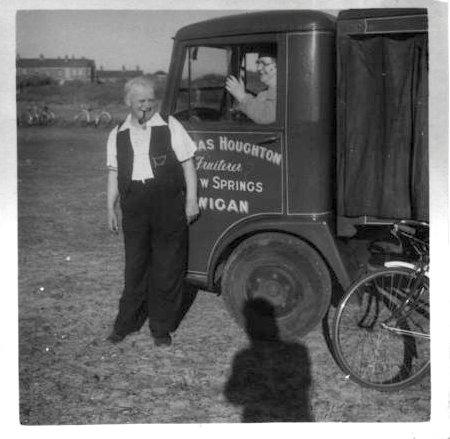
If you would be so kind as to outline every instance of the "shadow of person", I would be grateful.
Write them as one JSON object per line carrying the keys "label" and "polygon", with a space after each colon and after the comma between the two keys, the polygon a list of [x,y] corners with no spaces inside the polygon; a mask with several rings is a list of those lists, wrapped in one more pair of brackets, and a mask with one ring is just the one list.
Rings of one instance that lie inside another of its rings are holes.
{"label": "shadow of person", "polygon": [[232,371],[224,390],[225,397],[233,404],[243,406],[242,422],[291,422],[314,421],[310,411],[309,390],[311,384],[309,355],[306,347],[298,343],[290,342],[285,342],[280,339],[275,319],[273,306],[266,300],[258,298],[249,300],[244,307],[244,314],[246,321],[246,330],[250,340],[250,347],[237,353],[233,361]]}

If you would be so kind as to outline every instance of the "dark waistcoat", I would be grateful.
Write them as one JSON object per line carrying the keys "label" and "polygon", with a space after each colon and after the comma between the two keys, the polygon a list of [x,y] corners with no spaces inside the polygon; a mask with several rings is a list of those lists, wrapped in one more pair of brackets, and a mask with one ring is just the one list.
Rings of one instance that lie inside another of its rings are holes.
{"label": "dark waistcoat", "polygon": [[[184,189],[184,179],[182,167],[176,157],[171,145],[171,137],[169,128],[166,124],[161,126],[152,126],[151,131],[149,150],[150,163],[154,176],[153,184],[157,187],[162,187],[169,192],[180,191]],[[121,197],[124,197],[128,191],[131,182],[134,154],[130,137],[130,129],[117,132],[117,143],[118,187]]]}

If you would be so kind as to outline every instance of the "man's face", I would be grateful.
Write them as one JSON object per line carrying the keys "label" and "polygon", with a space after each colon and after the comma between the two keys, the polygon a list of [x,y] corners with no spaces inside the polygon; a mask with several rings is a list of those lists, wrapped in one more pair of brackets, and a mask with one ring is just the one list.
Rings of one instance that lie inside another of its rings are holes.
{"label": "man's face", "polygon": [[157,109],[157,101],[155,100],[154,89],[150,86],[135,86],[131,91],[129,95],[129,104],[132,115],[142,123],[143,120],[148,120],[156,113]]}
{"label": "man's face", "polygon": [[276,61],[273,57],[264,56],[258,58],[256,62],[256,68],[259,73],[260,79],[264,84],[268,85],[272,83],[276,80]]}

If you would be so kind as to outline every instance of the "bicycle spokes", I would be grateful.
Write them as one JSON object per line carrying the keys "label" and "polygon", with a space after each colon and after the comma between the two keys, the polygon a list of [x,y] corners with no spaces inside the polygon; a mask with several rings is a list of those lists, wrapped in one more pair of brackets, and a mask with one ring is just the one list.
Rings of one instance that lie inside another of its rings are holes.
{"label": "bicycle spokes", "polygon": [[428,279],[424,276],[417,282],[417,273],[413,270],[395,268],[382,270],[367,276],[351,288],[341,303],[335,318],[334,327],[333,342],[339,364],[353,379],[366,386],[384,389],[400,388],[421,378],[429,367],[429,304]]}

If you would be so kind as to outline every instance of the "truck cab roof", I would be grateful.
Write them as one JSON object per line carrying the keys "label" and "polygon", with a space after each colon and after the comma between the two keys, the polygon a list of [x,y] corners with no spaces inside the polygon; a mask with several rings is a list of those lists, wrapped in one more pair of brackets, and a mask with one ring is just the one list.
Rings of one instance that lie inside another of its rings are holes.
{"label": "truck cab roof", "polygon": [[370,18],[402,17],[403,16],[427,15],[427,10],[418,8],[390,8],[386,9],[352,9],[341,11],[338,16],[338,20],[350,20]]}
{"label": "truck cab roof", "polygon": [[223,36],[246,34],[289,32],[328,31],[334,31],[335,27],[335,18],[331,15],[320,11],[308,10],[292,10],[272,11],[265,11],[234,15],[207,20],[183,27],[175,34],[175,40],[187,40]]}

